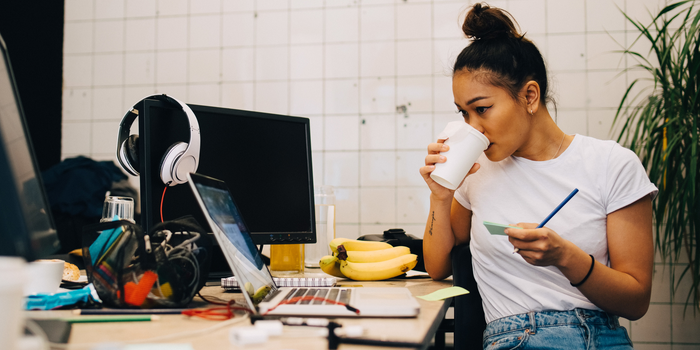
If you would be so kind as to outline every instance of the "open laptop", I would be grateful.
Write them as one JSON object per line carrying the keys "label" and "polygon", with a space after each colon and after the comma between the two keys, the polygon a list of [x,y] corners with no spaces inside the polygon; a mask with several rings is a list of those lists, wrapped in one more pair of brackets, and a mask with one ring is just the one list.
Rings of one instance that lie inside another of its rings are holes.
{"label": "open laptop", "polygon": [[[408,289],[396,287],[377,288],[361,287],[354,288],[344,287],[278,287],[274,282],[271,273],[263,262],[260,254],[253,242],[239,211],[226,185],[223,181],[199,174],[188,174],[188,182],[219,244],[228,263],[242,288],[242,293],[250,309],[255,310],[262,315],[340,317],[417,317],[420,306]],[[322,300],[321,298],[334,301],[339,304]]]}

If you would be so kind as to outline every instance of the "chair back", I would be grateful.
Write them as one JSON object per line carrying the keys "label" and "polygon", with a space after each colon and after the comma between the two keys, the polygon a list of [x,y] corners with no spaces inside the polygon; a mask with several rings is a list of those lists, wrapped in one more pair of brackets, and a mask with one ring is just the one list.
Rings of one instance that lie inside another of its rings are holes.
{"label": "chair back", "polygon": [[469,290],[469,294],[459,296],[454,298],[454,321],[455,325],[454,338],[454,349],[469,350],[483,348],[483,332],[486,326],[481,297],[473,274],[472,263],[472,257],[469,244],[463,244],[453,248],[451,254],[453,277],[453,282],[455,286],[459,286]]}

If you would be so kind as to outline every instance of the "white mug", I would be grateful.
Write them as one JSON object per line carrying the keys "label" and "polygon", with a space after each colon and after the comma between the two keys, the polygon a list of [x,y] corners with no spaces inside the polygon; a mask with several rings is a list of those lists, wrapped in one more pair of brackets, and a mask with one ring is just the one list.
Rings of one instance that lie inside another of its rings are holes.
{"label": "white mug", "polygon": [[59,288],[62,279],[65,262],[63,260],[55,259],[42,259],[40,260],[33,261],[28,264],[28,278],[27,283],[24,288],[24,295],[43,294],[55,294]]}

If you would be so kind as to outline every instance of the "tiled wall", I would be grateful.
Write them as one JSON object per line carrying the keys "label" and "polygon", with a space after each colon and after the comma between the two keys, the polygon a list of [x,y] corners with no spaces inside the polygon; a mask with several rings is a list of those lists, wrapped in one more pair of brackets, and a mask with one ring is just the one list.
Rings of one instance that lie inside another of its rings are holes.
{"label": "tiled wall", "polygon": [[[338,234],[351,238],[398,226],[421,238],[428,209],[428,191],[418,172],[427,146],[449,121],[459,119],[452,101],[450,66],[466,42],[460,34],[460,18],[471,1],[431,0],[66,0],[65,23],[62,157],[84,155],[107,161],[114,158],[118,124],[127,109],[146,95],[166,92],[186,102],[302,116],[311,118],[315,183],[336,186]],[[647,8],[655,12],[665,0],[497,0],[490,3],[511,11],[529,37],[539,46],[548,64],[557,105],[557,122],[564,131],[608,139],[615,109],[634,73],[619,73],[634,63],[617,52],[637,36],[619,11],[624,10],[634,18],[649,20]],[[700,318],[683,314],[682,298],[669,296],[668,271],[658,264],[650,312],[640,321],[626,322],[638,349],[700,349]]]}

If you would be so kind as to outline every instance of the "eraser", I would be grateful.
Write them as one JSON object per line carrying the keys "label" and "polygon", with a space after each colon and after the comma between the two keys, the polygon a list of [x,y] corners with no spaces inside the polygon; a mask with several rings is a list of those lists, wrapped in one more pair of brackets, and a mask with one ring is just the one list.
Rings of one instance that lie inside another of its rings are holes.
{"label": "eraser", "polygon": [[260,320],[254,323],[254,327],[265,332],[268,336],[272,336],[281,335],[283,332],[283,323],[278,320]]}
{"label": "eraser", "polygon": [[253,326],[248,326],[246,327],[233,327],[229,332],[229,339],[232,344],[237,345],[242,345],[264,343],[268,340],[268,334],[263,330],[257,328]]}

